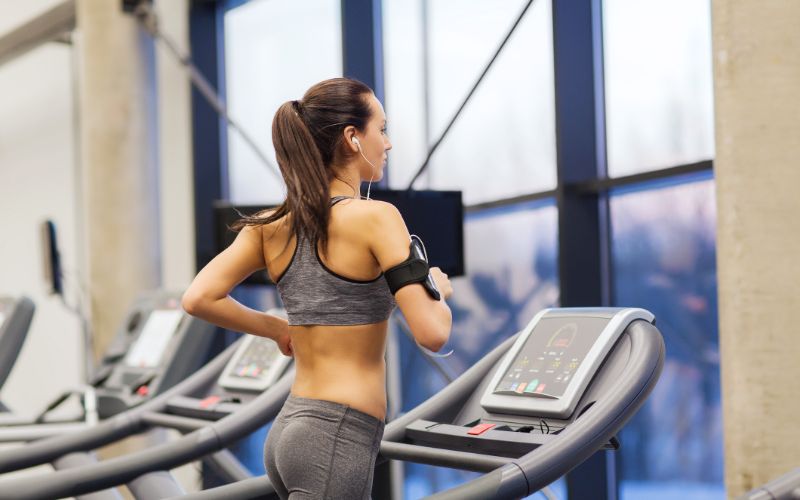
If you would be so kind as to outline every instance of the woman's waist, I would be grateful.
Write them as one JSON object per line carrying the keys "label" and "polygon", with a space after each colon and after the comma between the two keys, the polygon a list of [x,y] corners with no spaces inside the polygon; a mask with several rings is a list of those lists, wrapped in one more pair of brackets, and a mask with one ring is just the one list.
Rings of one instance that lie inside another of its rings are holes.
{"label": "woman's waist", "polygon": [[364,368],[356,369],[341,366],[338,370],[328,369],[305,370],[298,366],[291,392],[298,397],[330,401],[346,405],[382,420],[385,418],[386,406],[385,370]]}
{"label": "woman's waist", "polygon": [[373,324],[346,326],[342,325],[332,326],[315,325],[311,326],[290,326],[289,330],[296,362],[298,369],[313,373],[317,371],[336,370],[342,368],[358,371],[364,369],[372,370],[381,369],[384,363],[387,327],[387,322]]}

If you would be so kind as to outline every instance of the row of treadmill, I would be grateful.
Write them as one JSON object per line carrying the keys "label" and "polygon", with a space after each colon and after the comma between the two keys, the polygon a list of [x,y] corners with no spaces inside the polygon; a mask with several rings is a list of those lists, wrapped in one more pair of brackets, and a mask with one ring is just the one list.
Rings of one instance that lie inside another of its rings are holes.
{"label": "row of treadmill", "polygon": [[[156,292],[145,294],[133,304],[89,384],[79,390],[65,393],[39,415],[22,417],[0,403],[0,443],[23,443],[0,449],[0,499],[50,499],[70,497],[95,500],[123,498],[123,486],[137,499],[185,498],[208,499],[278,498],[266,475],[254,476],[229,449],[273,420],[289,393],[294,375],[291,359],[282,355],[271,340],[246,335],[204,364],[218,328],[182,312],[178,293]],[[428,497],[440,499],[515,499],[538,492],[598,452],[619,446],[614,436],[639,409],[657,382],[664,361],[664,343],[651,312],[633,308],[565,308],[540,311],[523,330],[504,341],[438,393],[415,408],[387,422],[377,465],[374,499],[394,497],[381,483],[392,462],[413,462],[479,472],[477,478]],[[34,304],[26,298],[0,298],[0,389],[14,365],[34,313]],[[95,450],[139,434],[162,428],[178,430],[177,437],[110,459],[98,460]],[[197,460],[223,485],[187,493],[170,471]],[[747,494],[748,499],[800,498],[800,468],[796,475]],[[71,398],[81,402],[80,416],[59,416],[58,407]],[[56,471],[20,475],[8,473],[49,463]]]}

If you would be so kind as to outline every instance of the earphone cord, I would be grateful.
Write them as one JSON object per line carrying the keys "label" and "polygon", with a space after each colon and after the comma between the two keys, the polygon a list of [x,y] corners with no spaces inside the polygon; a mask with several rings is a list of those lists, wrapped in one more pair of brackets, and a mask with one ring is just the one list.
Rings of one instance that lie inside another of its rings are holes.
{"label": "earphone cord", "polygon": [[374,179],[374,175],[376,169],[373,163],[368,160],[361,149],[360,145],[357,145],[358,150],[362,157],[372,168],[371,170],[372,174],[371,178],[368,184],[368,188],[366,198],[366,200],[370,200],[370,195],[371,185]]}
{"label": "earphone cord", "polygon": [[371,185],[374,178],[374,173],[368,184],[368,188],[366,198],[366,200],[370,200],[371,199],[370,196]]}

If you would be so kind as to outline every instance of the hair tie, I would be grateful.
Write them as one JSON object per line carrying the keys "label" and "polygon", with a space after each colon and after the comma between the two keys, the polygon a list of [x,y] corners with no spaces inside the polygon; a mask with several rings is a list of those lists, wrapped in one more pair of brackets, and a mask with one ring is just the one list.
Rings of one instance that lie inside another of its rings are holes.
{"label": "hair tie", "polygon": [[297,100],[293,100],[292,103],[294,110],[296,115],[299,116],[302,114],[302,104]]}

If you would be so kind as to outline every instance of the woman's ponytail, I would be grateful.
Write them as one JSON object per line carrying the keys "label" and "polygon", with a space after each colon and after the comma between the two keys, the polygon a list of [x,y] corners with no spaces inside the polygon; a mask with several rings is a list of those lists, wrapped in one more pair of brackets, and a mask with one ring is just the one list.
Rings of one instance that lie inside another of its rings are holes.
{"label": "woman's ponytail", "polygon": [[288,213],[292,213],[291,220],[292,231],[298,238],[303,237],[312,242],[321,241],[323,250],[327,242],[327,228],[330,212],[330,187],[331,175],[325,167],[317,146],[303,118],[303,106],[297,101],[290,101],[283,104],[276,113],[273,123],[272,134],[277,160],[287,187],[287,196],[284,204]]}
{"label": "woman's ponytail", "polygon": [[320,242],[324,254],[327,244],[327,228],[330,216],[330,183],[333,179],[335,165],[342,161],[342,155],[347,154],[343,142],[343,129],[350,125],[363,132],[370,117],[369,96],[372,92],[370,88],[357,80],[345,78],[335,78],[315,84],[306,93],[301,101],[289,101],[280,106],[275,115],[272,127],[272,136],[278,163],[287,188],[287,199],[274,211],[265,216],[260,215],[244,216],[230,227],[235,230],[240,230],[246,226],[268,224],[287,216],[292,232],[298,239],[303,238],[315,243]]}

